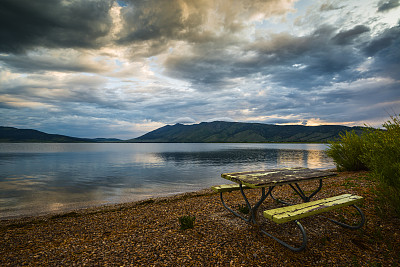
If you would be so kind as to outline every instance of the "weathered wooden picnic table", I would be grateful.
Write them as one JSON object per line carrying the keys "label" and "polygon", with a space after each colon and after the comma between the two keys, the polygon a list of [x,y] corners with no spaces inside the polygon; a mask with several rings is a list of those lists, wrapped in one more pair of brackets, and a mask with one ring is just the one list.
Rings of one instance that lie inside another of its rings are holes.
{"label": "weathered wooden picnic table", "polygon": [[[294,251],[301,251],[306,247],[307,237],[305,230],[298,220],[302,218],[350,205],[356,208],[361,216],[361,222],[355,226],[347,224],[330,219],[329,220],[344,227],[352,229],[357,229],[363,226],[365,222],[365,216],[355,204],[361,201],[362,197],[350,194],[345,194],[315,201],[309,201],[322,189],[323,179],[337,175],[333,172],[299,167],[293,168],[286,168],[257,171],[226,173],[221,174],[221,177],[237,183],[235,184],[228,184],[211,187],[213,190],[220,193],[221,201],[224,207],[236,216],[250,223],[257,224],[257,210],[268,196],[286,205],[283,207],[267,210],[263,212],[264,217],[273,221],[279,224],[294,221],[301,231],[303,238],[301,247],[293,247],[282,240],[261,229],[261,232],[274,239],[286,247]],[[234,210],[226,204],[223,198],[223,193],[234,191],[239,189],[249,210],[249,215],[247,218]],[[300,196],[304,203],[293,205],[282,200],[275,199],[272,194],[275,186],[288,185]],[[261,188],[260,199],[253,205],[251,205],[244,191],[246,189],[256,189]],[[319,180],[318,186],[311,194],[307,195],[302,189],[299,183],[313,180]]]}

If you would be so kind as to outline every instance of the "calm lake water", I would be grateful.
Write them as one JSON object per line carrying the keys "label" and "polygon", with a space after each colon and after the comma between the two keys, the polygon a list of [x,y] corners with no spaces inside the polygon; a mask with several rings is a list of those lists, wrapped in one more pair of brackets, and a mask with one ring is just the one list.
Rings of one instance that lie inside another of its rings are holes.
{"label": "calm lake water", "polygon": [[31,143],[0,143],[0,219],[65,211],[73,209],[108,204],[114,204],[193,191],[228,182],[220,177],[221,173],[238,171],[259,170],[271,168],[300,166],[319,169],[334,168],[333,161],[323,152],[328,146],[321,144],[178,144],[90,143],[55,144]]}

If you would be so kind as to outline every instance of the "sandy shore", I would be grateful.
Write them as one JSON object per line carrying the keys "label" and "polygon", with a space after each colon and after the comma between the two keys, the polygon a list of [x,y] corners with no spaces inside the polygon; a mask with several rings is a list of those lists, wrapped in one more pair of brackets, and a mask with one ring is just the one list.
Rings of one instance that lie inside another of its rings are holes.
{"label": "sandy shore", "polygon": [[[366,178],[368,173],[358,172],[354,173],[340,173],[337,177],[325,179],[322,191],[318,193],[316,199],[344,193],[355,193],[366,198],[361,206],[367,218],[367,224],[360,230],[348,230],[331,223],[321,216],[315,216],[303,219],[302,223],[308,234],[308,244],[306,250],[299,253],[291,252],[267,236],[260,234],[258,227],[247,224],[231,214],[223,208],[218,195],[209,190],[118,205],[87,209],[60,214],[0,221],[0,266],[39,265],[64,266],[79,265],[158,266],[303,266],[327,266],[372,265],[394,266],[400,264],[400,219],[393,216],[389,211],[380,209],[376,204],[375,184]],[[286,240],[300,240],[291,224],[278,225],[268,222],[263,222],[262,227]],[[183,215],[196,215],[195,228],[181,231],[178,218]],[[289,186],[277,187],[274,195],[286,199],[297,199]],[[352,219],[354,213],[351,208],[329,213],[329,217]],[[227,193],[227,201],[233,206],[240,204],[242,199],[239,192]],[[259,194],[259,190],[248,190],[249,198],[254,202]],[[271,199],[266,199],[264,206],[269,208],[279,206]],[[314,181],[305,184],[305,191],[311,191],[317,185]]]}

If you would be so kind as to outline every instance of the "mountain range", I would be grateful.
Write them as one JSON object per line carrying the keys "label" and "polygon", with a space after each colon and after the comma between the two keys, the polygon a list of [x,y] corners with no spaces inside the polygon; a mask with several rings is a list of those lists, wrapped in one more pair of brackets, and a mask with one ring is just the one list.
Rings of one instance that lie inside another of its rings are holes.
{"label": "mountain range", "polygon": [[306,126],[298,125],[276,125],[256,123],[227,122],[221,121],[215,121],[213,122],[203,122],[198,124],[188,125],[179,124],[169,125],[162,127],[136,138],[125,140],[110,138],[97,138],[93,139],[72,137],[55,134],[48,134],[40,131],[29,129],[19,129],[11,127],[0,127],[0,142],[58,142],[62,143],[71,142],[139,142],[192,143],[232,142],[230,143],[252,142],[256,143],[273,142],[301,142],[306,143],[315,142],[322,143],[337,139],[340,133],[353,130],[359,134],[362,132],[362,127],[351,127],[336,125]]}
{"label": "mountain range", "polygon": [[198,124],[188,125],[178,124],[165,126],[150,132],[142,136],[126,141],[133,142],[196,142],[200,143],[205,142],[287,142],[325,142],[339,138],[339,133],[353,130],[359,134],[362,132],[362,127],[351,127],[335,125],[310,126],[294,125],[283,125],[285,126],[267,124],[255,123],[227,122],[221,121],[215,121],[213,122],[205,122]]}
{"label": "mountain range", "polygon": [[4,143],[7,142],[11,143],[12,142],[28,142],[61,143],[74,143],[81,142],[79,143],[96,142],[115,142],[122,141],[118,139],[98,138],[92,139],[72,137],[67,136],[63,135],[45,133],[37,130],[29,129],[19,129],[12,127],[4,127],[0,126],[0,142]]}

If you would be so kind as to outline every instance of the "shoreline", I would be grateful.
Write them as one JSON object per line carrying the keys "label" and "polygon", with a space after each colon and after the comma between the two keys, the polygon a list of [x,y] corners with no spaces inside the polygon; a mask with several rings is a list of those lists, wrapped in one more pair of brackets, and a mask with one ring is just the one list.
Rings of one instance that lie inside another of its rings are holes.
{"label": "shoreline", "polygon": [[[302,223],[307,232],[308,238],[307,248],[300,253],[291,252],[272,239],[260,233],[258,228],[248,224],[228,212],[222,205],[218,194],[208,189],[165,197],[160,197],[127,203],[82,209],[56,215],[48,215],[0,221],[0,266],[29,265],[85,265],[184,266],[303,266],[326,265],[332,266],[359,265],[380,265],[387,266],[400,264],[400,218],[394,217],[387,209],[381,216],[376,205],[375,183],[369,179],[366,172],[347,172],[324,180],[323,188],[315,197],[321,198],[344,193],[354,193],[364,197],[364,203],[360,206],[367,219],[366,225],[361,229],[354,231],[343,228],[329,222],[321,216],[313,216],[302,219]],[[280,235],[287,240],[297,236],[297,232],[292,231],[291,224],[278,225],[266,222],[261,226],[273,233]],[[184,215],[193,215],[197,217],[193,229],[180,230],[178,218]],[[293,192],[288,186],[276,187],[275,197],[286,199],[294,197]],[[223,198],[234,207],[241,203],[240,192],[234,191]],[[247,190],[246,194],[251,202],[259,198],[259,190]],[[347,217],[351,219],[353,215],[345,211],[329,213],[335,218]],[[304,187],[305,191],[315,189],[315,183],[307,182]],[[270,207],[278,204],[268,198],[266,205]]]}
{"label": "shoreline", "polygon": [[120,208],[126,206],[131,206],[140,205],[143,203],[150,203],[162,201],[166,201],[171,198],[171,199],[190,196],[195,196],[198,194],[204,194],[204,192],[213,193],[212,189],[206,188],[198,190],[192,191],[175,193],[161,194],[158,196],[154,196],[150,197],[126,202],[116,203],[90,204],[82,205],[76,204],[71,204],[71,206],[80,206],[73,209],[73,207],[69,208],[61,209],[57,211],[52,211],[34,212],[30,214],[13,215],[9,215],[6,217],[0,217],[0,224],[2,221],[21,220],[25,220],[41,218],[41,217],[45,218],[55,216],[61,216],[65,214],[73,212],[78,213],[88,213],[95,212],[98,210],[104,210]]}
{"label": "shoreline", "polygon": [[120,209],[129,208],[146,204],[172,201],[176,201],[183,200],[190,197],[194,197],[215,194],[210,188],[205,188],[198,190],[194,191],[177,193],[178,194],[171,193],[171,195],[163,195],[132,201],[120,203],[109,204],[89,205],[85,207],[72,208],[58,211],[50,212],[35,213],[30,215],[18,215],[12,216],[5,218],[0,218],[0,227],[2,222],[17,221],[46,220],[53,217],[64,217],[71,213],[82,215],[86,215],[94,213],[103,212],[108,212]]}

